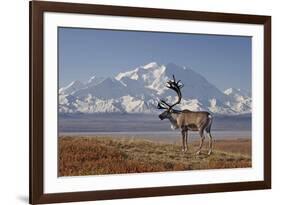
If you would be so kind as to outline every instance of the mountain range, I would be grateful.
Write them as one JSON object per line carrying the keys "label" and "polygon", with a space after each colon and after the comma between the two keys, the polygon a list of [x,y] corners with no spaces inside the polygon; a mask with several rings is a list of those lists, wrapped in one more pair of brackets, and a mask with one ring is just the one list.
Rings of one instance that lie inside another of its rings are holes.
{"label": "mountain range", "polygon": [[219,90],[216,86],[211,83],[204,77],[190,68],[172,63],[161,65],[154,62],[118,74],[114,77],[103,78],[103,77],[92,76],[87,82],[82,82],[75,80],[68,85],[59,89],[59,113],[109,113],[113,112],[126,113],[158,113],[157,105],[158,99],[164,99],[170,103],[174,102],[177,97],[175,92],[166,87],[166,82],[174,76],[184,84],[182,91],[183,98],[180,104],[175,108],[180,109],[189,109],[194,111],[205,110],[213,113],[227,115],[233,115],[251,113],[252,100],[251,96],[251,92],[234,88],[230,88],[224,91]]}

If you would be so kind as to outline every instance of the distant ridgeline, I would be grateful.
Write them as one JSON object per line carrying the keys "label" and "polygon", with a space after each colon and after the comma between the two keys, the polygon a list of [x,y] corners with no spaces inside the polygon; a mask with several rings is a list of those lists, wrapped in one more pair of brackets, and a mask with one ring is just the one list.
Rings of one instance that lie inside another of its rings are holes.
{"label": "distant ridgeline", "polygon": [[[59,132],[126,132],[155,132],[159,133],[163,132],[172,131],[169,120],[164,120],[162,121],[159,119],[157,114],[150,114],[128,113],[124,114],[116,113],[89,113],[91,114],[83,113],[59,113]],[[251,114],[224,116],[215,114],[212,129],[214,131],[233,131],[237,132],[244,131],[251,131]],[[179,131],[173,131],[175,135],[179,135]]]}

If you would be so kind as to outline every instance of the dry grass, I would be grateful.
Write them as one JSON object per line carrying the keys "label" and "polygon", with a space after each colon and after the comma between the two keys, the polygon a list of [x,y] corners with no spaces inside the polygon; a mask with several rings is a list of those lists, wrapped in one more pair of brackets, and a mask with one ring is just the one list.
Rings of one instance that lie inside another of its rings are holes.
{"label": "dry grass", "polygon": [[192,142],[189,146],[189,150],[185,153],[181,152],[181,146],[178,144],[172,144],[158,143],[147,140],[139,140],[104,137],[68,137],[64,136],[59,138],[59,176],[68,176],[91,175],[110,174],[133,173],[147,172],[174,171],[205,169],[234,168],[251,167],[251,140],[220,140],[215,142],[215,148],[214,153],[210,156],[207,155],[206,146],[201,155],[196,155],[195,152],[199,142]]}

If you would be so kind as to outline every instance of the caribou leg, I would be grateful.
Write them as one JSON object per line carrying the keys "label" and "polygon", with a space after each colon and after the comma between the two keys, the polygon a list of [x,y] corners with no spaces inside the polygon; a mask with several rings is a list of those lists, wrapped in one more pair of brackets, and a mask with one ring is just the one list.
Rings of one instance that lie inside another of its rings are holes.
{"label": "caribou leg", "polygon": [[186,151],[185,150],[185,131],[183,128],[181,132],[182,134],[182,152]]}
{"label": "caribou leg", "polygon": [[213,147],[213,141],[212,137],[211,132],[208,132],[209,140],[209,148],[208,155],[211,155]]}
{"label": "caribou leg", "polygon": [[185,137],[186,151],[188,150],[188,130],[186,130],[185,135],[186,133]]}
{"label": "caribou leg", "polygon": [[204,129],[200,129],[199,131],[200,137],[200,143],[199,148],[196,154],[198,154],[198,156],[201,152],[202,147],[204,142],[205,137],[204,134]]}

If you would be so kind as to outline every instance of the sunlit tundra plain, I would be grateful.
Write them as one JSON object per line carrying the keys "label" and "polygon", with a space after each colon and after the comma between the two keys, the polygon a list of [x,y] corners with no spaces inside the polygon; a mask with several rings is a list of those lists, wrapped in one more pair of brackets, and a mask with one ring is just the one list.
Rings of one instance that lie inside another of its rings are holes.
{"label": "sunlit tundra plain", "polygon": [[108,174],[117,174],[132,173],[151,172],[174,171],[210,169],[233,168],[238,168],[251,167],[251,141],[248,139],[226,140],[219,140],[215,141],[215,148],[214,153],[210,156],[207,155],[207,149],[203,148],[203,152],[200,156],[195,154],[198,145],[198,141],[192,141],[187,152],[182,153],[180,143],[170,143],[156,142],[151,140],[137,139],[125,137],[120,137],[116,138],[112,137],[95,136],[87,137],[73,137],[61,136],[59,139],[59,176],[99,175]]}

